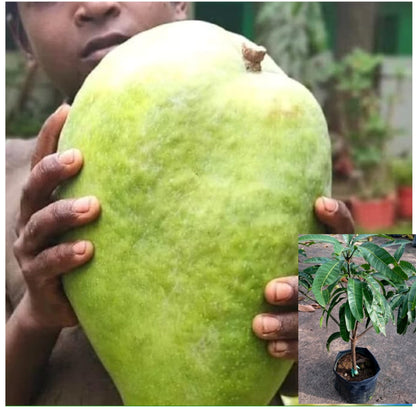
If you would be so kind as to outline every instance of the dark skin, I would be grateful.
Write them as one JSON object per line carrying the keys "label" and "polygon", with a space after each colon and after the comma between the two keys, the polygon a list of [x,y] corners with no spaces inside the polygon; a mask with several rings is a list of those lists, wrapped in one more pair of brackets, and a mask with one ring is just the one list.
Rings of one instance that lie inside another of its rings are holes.
{"label": "dark skin", "polygon": [[[13,249],[28,287],[21,301],[12,314],[6,325],[6,348],[7,404],[28,403],[41,371],[45,365],[62,328],[78,324],[77,318],[62,289],[60,276],[86,263],[92,258],[94,249],[91,241],[79,241],[55,244],[57,237],[69,229],[87,224],[97,219],[100,213],[100,202],[93,196],[86,196],[73,200],[54,200],[53,195],[55,189],[64,181],[78,174],[83,164],[82,153],[75,148],[62,154],[56,153],[59,135],[70,109],[70,105],[65,104],[49,117],[38,135],[36,148],[31,161],[31,171],[23,189],[17,225],[18,238]],[[55,84],[71,102],[85,78],[105,54],[124,39],[147,29],[169,21],[184,19],[186,15],[186,3],[115,3],[111,2],[63,3],[19,3],[19,13],[24,30],[14,25],[15,35],[29,59],[36,60]],[[252,326],[254,333],[260,338],[267,341],[271,356],[296,359],[298,347],[297,340],[297,275],[272,280],[265,288],[264,298],[272,304],[292,307],[292,312],[282,312],[274,314],[260,314],[253,319]],[[318,219],[333,233],[353,233],[353,224],[350,213],[342,202],[320,197],[316,202],[315,211]],[[25,379],[25,384],[20,381],[21,374]]]}

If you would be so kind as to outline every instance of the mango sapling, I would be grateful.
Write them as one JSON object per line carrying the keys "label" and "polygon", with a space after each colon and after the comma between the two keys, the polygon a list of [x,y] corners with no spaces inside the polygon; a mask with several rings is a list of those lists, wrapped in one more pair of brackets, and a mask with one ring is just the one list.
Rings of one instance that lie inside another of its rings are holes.
{"label": "mango sapling", "polygon": [[[341,239],[330,235],[304,235],[299,238],[299,244],[307,246],[320,243],[331,244],[333,253],[328,257],[311,257],[301,261],[314,264],[299,273],[301,292],[309,298],[313,298],[322,307],[321,326],[331,318],[338,325],[338,330],[329,336],[326,345],[328,352],[332,341],[339,338],[351,344],[352,361],[350,370],[352,378],[359,374],[360,369],[356,361],[356,348],[358,339],[372,328],[378,333],[386,335],[386,326],[389,321],[394,321],[398,334],[404,334],[411,323],[415,322],[416,292],[416,265],[401,259],[405,248],[411,241],[404,239],[396,239],[387,235],[343,235]],[[393,255],[386,250],[387,246],[398,246]],[[380,244],[368,240],[382,237]],[[338,306],[338,320],[333,314]],[[363,332],[359,333],[359,326],[364,326]],[[301,248],[301,255],[306,255],[305,250]]]}

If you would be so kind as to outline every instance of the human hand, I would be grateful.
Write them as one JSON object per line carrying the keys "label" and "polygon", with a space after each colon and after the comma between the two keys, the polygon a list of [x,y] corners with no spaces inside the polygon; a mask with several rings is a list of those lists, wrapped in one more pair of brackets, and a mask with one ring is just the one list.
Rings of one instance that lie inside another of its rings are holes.
{"label": "human hand", "polygon": [[[259,314],[253,320],[252,326],[255,334],[260,338],[268,341],[268,350],[271,355],[275,357],[297,359],[298,353],[298,317],[297,313],[298,277],[295,276],[274,279],[267,284],[265,291],[265,298],[270,304],[282,306],[288,306],[293,307],[293,311],[284,311],[277,313]],[[315,213],[317,217],[327,228],[329,232],[350,234],[354,232],[354,223],[351,214],[345,204],[341,201],[326,197],[319,197],[315,203]]]}
{"label": "human hand", "polygon": [[256,336],[264,340],[268,341],[268,350],[270,355],[277,358],[284,358],[297,360],[298,354],[298,314],[297,310],[298,300],[298,276],[290,276],[271,280],[266,286],[264,294],[267,302],[274,305],[288,307],[294,310],[283,310],[277,313],[265,313],[255,316],[252,323],[252,328]]}
{"label": "human hand", "polygon": [[66,151],[61,154],[56,153],[59,136],[70,109],[69,105],[63,105],[47,119],[38,136],[36,148],[32,158],[30,174],[23,188],[16,231],[18,236],[13,248],[16,257],[27,285],[27,289],[20,305],[29,324],[40,329],[52,328],[57,329],[77,324],[77,318],[63,291],[60,276],[90,260],[93,254],[93,247],[90,241],[83,241],[56,243],[57,239],[63,232],[90,222],[98,217],[100,209],[98,201],[94,196],[77,199],[53,201],[53,194],[58,185],[77,174],[81,169],[83,161],[81,153],[75,149]]}
{"label": "human hand", "polygon": [[326,197],[319,197],[315,203],[315,214],[320,222],[325,225],[328,231],[332,233],[353,234],[354,232],[354,222],[351,214],[345,204],[341,201]]}

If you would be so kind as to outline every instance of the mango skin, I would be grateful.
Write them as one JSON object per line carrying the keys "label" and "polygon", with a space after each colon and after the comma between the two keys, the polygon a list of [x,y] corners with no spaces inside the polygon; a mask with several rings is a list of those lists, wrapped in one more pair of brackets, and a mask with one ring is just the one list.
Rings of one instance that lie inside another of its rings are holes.
{"label": "mango skin", "polygon": [[97,196],[103,206],[100,220],[67,235],[68,239],[90,239],[95,245],[93,261],[64,277],[64,288],[93,347],[115,383],[126,405],[266,405],[280,387],[293,362],[270,357],[265,342],[255,338],[250,324],[255,314],[273,310],[263,299],[264,286],[274,277],[297,274],[297,237],[299,233],[321,232],[314,216],[314,201],[318,196],[330,194],[331,179],[330,148],[326,123],[319,105],[303,86],[286,76],[268,56],[264,59],[260,73],[247,73],[241,54],[241,43],[249,41],[209,23],[186,21],[159,26],[136,36],[107,55],[87,79],[75,100],[60,139],[60,151],[74,147],[82,151],[85,162],[81,174],[61,190],[60,197]]}

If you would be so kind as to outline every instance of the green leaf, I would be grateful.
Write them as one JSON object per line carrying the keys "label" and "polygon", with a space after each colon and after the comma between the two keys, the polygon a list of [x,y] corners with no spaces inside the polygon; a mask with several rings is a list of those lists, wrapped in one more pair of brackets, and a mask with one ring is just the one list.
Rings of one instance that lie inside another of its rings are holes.
{"label": "green leaf", "polygon": [[416,317],[416,310],[411,310],[413,311],[408,311],[408,314],[407,315],[409,323],[411,323],[415,321]]}
{"label": "green leaf", "polygon": [[341,296],[345,293],[343,292],[336,293],[338,294],[332,296],[329,307],[328,307],[327,311],[326,326],[328,325],[328,322],[330,315],[337,304],[345,299],[345,298]]}
{"label": "green leaf", "polygon": [[354,317],[357,321],[361,321],[364,317],[363,310],[363,284],[360,280],[354,279],[349,279],[348,282],[347,287],[348,301],[351,312]]}
{"label": "green leaf", "polygon": [[408,311],[412,311],[415,310],[416,306],[416,280],[412,285],[409,291],[408,296]]}
{"label": "green leaf", "polygon": [[403,296],[403,301],[399,308],[400,313],[399,318],[403,318],[406,316],[409,309],[408,308],[408,300],[409,294],[407,294]]}
{"label": "green leaf", "polygon": [[316,243],[318,242],[322,242],[334,244],[340,244],[340,242],[335,238],[329,235],[325,234],[306,234],[304,235],[300,235],[298,238],[298,242],[303,242],[312,241]]}
{"label": "green leaf", "polygon": [[397,308],[403,303],[404,297],[402,294],[395,294],[390,300],[390,306],[391,310],[393,310]]}
{"label": "green leaf", "polygon": [[347,302],[345,305],[345,321],[347,330],[350,332],[354,329],[356,321],[355,317],[352,314],[350,308],[350,306]]}
{"label": "green leaf", "polygon": [[393,270],[388,266],[391,264],[397,266],[399,266],[393,256],[384,249],[372,243],[365,243],[358,247],[359,252],[360,251],[367,262],[375,269],[383,275],[386,280],[395,287],[401,287],[406,284],[404,283],[408,278],[405,272],[399,267]]}
{"label": "green leaf", "polygon": [[302,263],[317,263],[322,264],[327,262],[331,260],[331,258],[325,257],[312,257],[302,261],[304,262]]}
{"label": "green leaf", "polygon": [[367,241],[372,237],[381,236],[378,234],[358,234],[357,236],[356,234],[352,240],[352,243],[354,243],[365,240]]}
{"label": "green leaf", "polygon": [[370,318],[374,328],[377,333],[381,332],[386,336],[385,330],[385,326],[388,319],[386,321],[386,316],[390,314],[390,307],[386,312],[386,305],[388,306],[387,302],[381,294],[379,285],[377,281],[370,276],[364,276],[365,281],[364,286],[363,295],[364,301],[364,305],[367,312],[368,317]]}
{"label": "green leaf", "polygon": [[339,260],[332,260],[320,266],[316,273],[312,286],[312,291],[314,295],[316,300],[321,306],[325,307],[329,300],[329,292],[327,286],[331,284],[336,282],[340,277],[339,270]]}
{"label": "green leaf", "polygon": [[393,256],[397,262],[399,261],[403,254],[405,249],[405,245],[401,245],[395,252]]}
{"label": "green leaf", "polygon": [[348,342],[350,338],[349,335],[349,330],[348,332],[345,316],[345,309],[346,305],[345,303],[340,307],[339,312],[339,325],[341,337],[345,342]]}
{"label": "green leaf", "polygon": [[333,245],[334,247],[334,251],[339,252],[342,250],[342,244],[335,238],[329,235],[323,234],[308,234],[304,235],[300,235],[298,238],[298,243],[308,242],[319,243],[329,243]]}
{"label": "green leaf", "polygon": [[354,234],[343,234],[343,238],[347,245],[349,245],[353,239],[354,238]]}
{"label": "green leaf", "polygon": [[364,284],[363,289],[363,297],[364,301],[368,304],[371,304],[373,300],[373,296],[372,291],[369,287],[368,285]]}
{"label": "green leaf", "polygon": [[416,267],[412,264],[409,262],[402,260],[399,263],[399,264],[404,271],[410,276],[414,274],[416,274]]}
{"label": "green leaf", "polygon": [[330,344],[336,339],[340,338],[341,336],[340,332],[336,332],[332,334],[331,334],[327,340],[326,345],[327,350],[329,351],[330,349]]}
{"label": "green leaf", "polygon": [[400,312],[401,314],[401,308],[404,306],[402,305],[401,305],[398,311],[397,326],[396,330],[398,334],[404,335],[406,332],[409,324],[407,315],[406,314],[404,318],[399,317]]}

